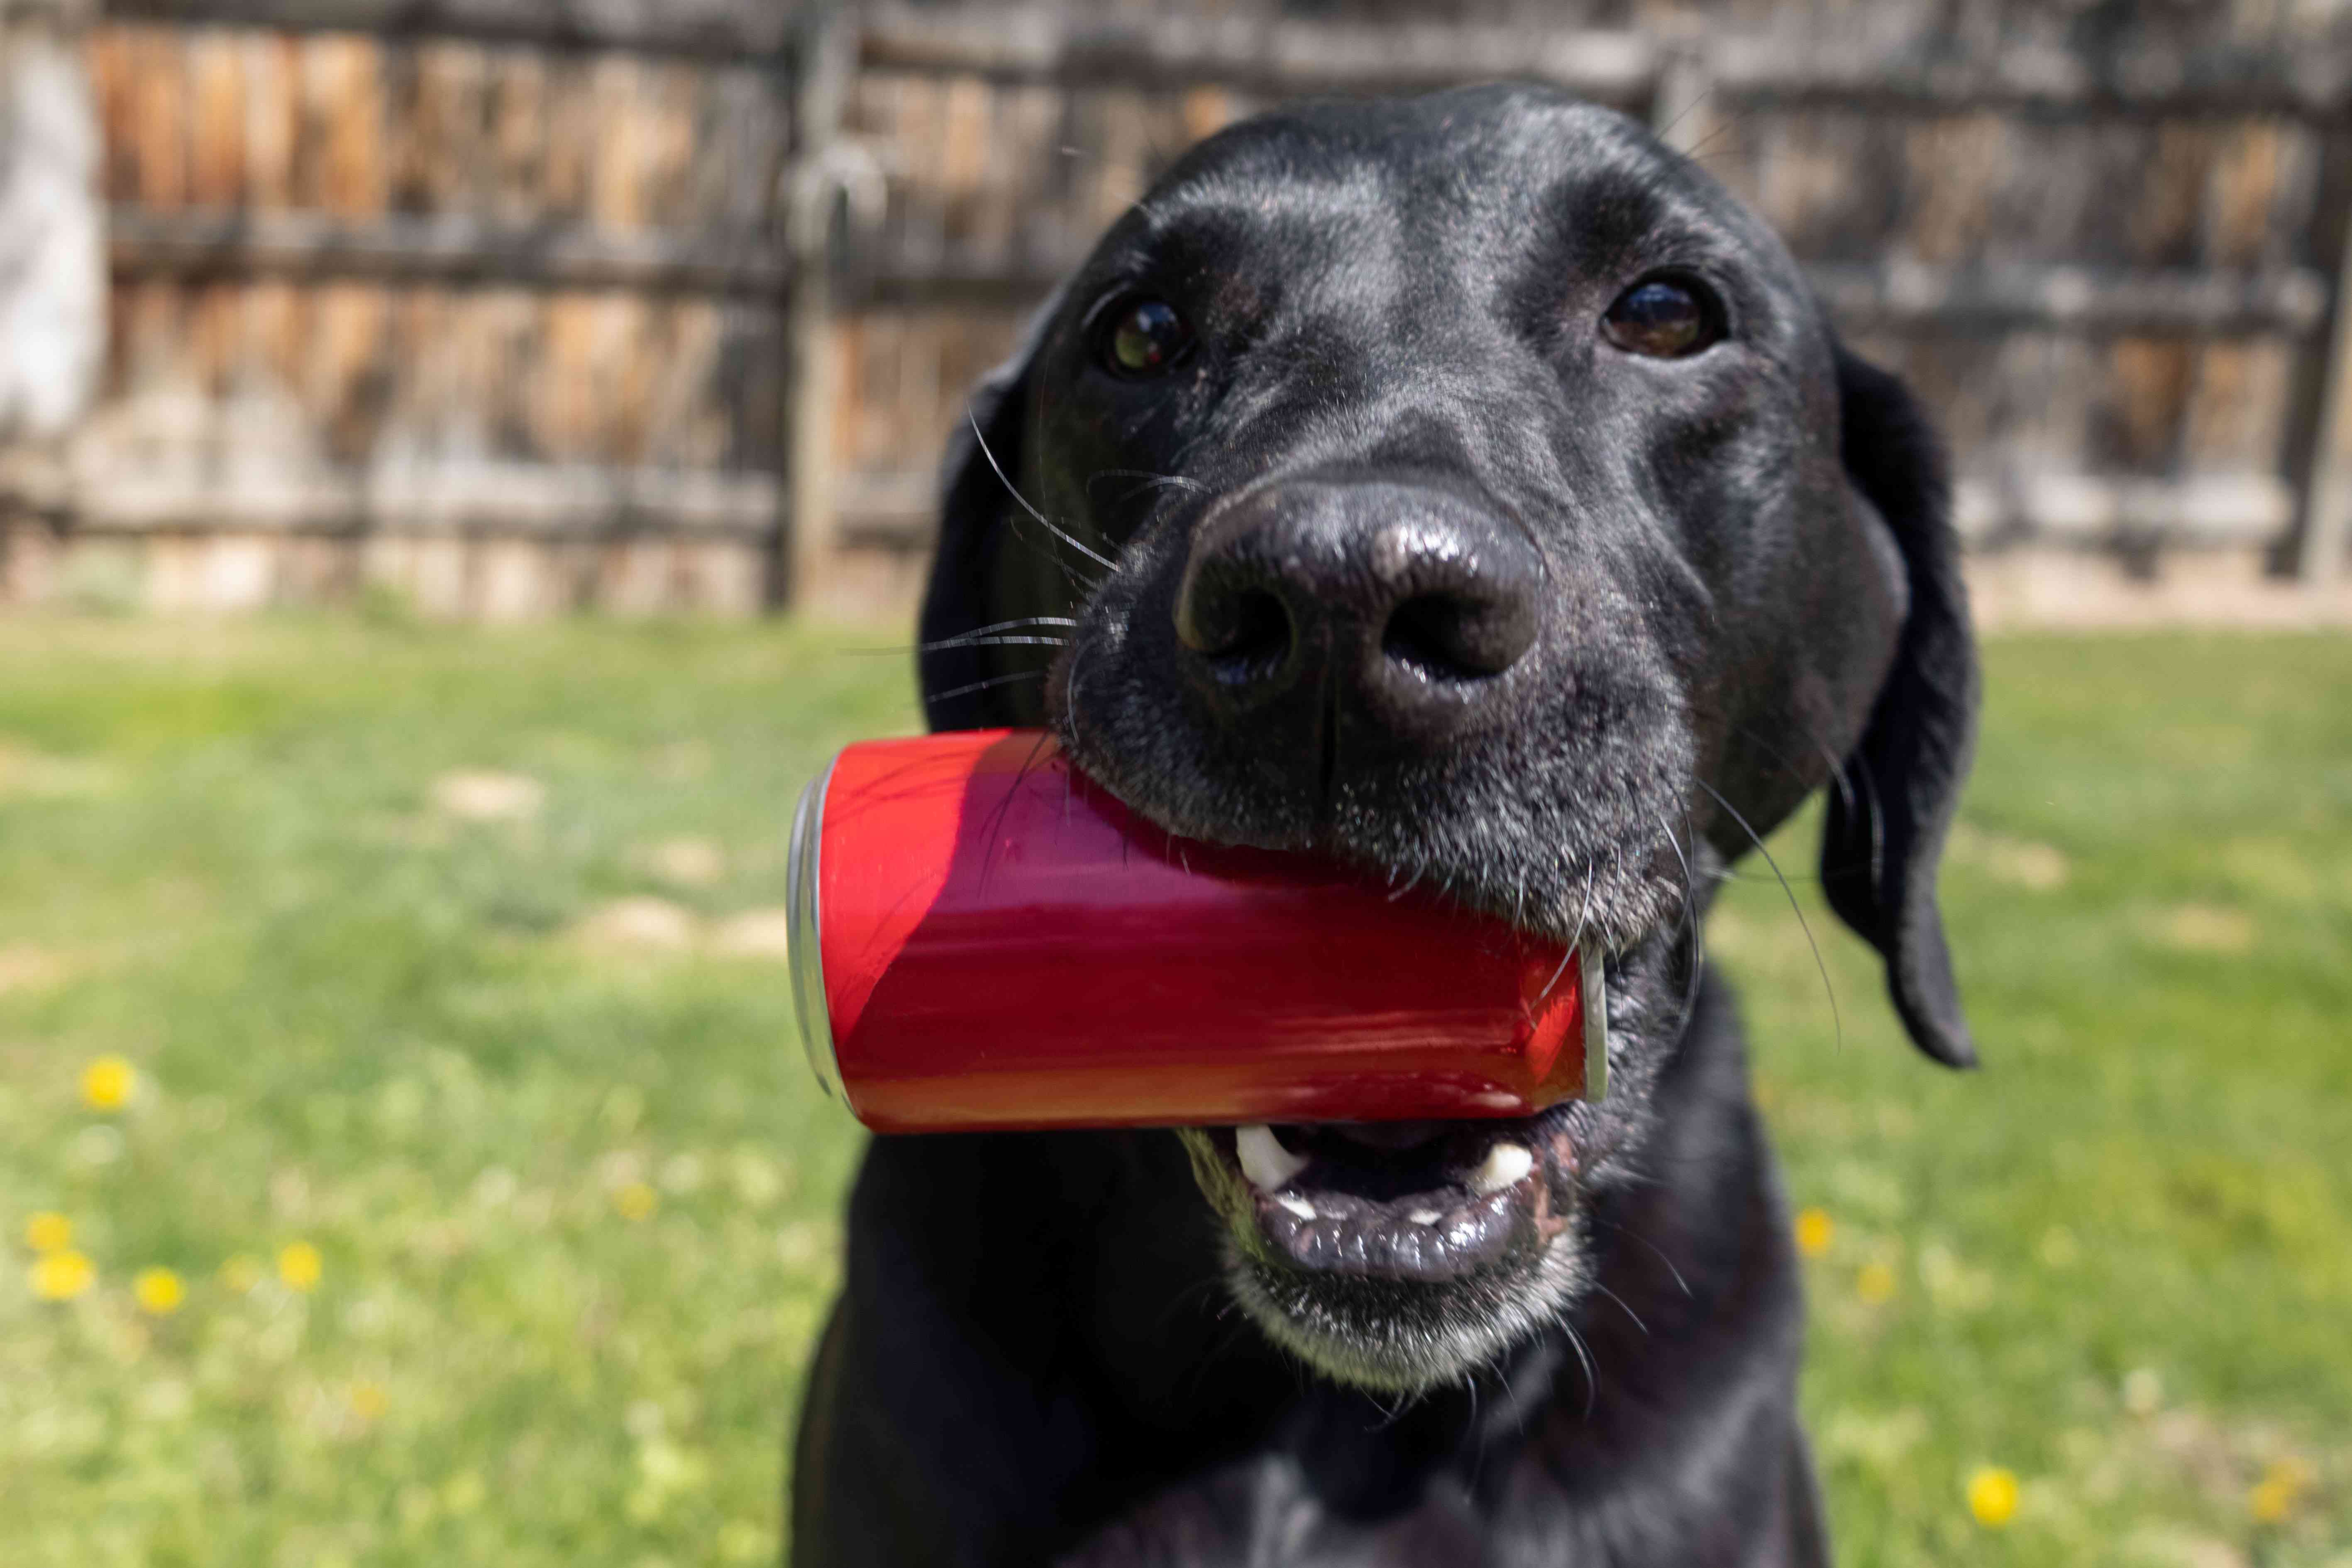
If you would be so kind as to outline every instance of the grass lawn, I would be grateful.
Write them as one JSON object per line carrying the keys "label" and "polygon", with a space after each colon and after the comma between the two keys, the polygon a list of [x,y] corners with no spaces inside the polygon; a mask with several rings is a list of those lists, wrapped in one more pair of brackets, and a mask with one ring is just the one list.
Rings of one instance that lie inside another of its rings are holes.
{"label": "grass lawn", "polygon": [[[0,1552],[10,1564],[698,1563],[774,1560],[785,1434],[805,1349],[836,1277],[837,1209],[859,1136],[808,1084],[791,1037],[775,921],[792,795],[833,746],[914,724],[906,658],[861,652],[890,639],[780,628],[581,625],[509,632],[294,619],[226,625],[0,620]],[[1989,1070],[1948,1075],[1902,1046],[1870,963],[1800,883],[1837,1009],[1780,889],[1765,877],[1727,890],[1713,951],[1743,983],[1811,1269],[1814,1332],[1805,1394],[1844,1563],[2352,1565],[2352,639],[2174,637],[1998,643],[1980,768],[1946,879],[1948,915]],[[1791,872],[1811,858],[1801,826],[1775,848]]]}

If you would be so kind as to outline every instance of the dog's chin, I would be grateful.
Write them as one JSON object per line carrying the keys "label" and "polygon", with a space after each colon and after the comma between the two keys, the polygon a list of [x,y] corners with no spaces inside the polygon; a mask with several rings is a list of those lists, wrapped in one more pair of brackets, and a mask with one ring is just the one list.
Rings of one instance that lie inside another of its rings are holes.
{"label": "dog's chin", "polygon": [[1530,1118],[1345,1131],[1305,1127],[1181,1129],[1200,1186],[1226,1224],[1229,1284],[1241,1305],[1270,1338],[1331,1378],[1387,1394],[1413,1394],[1461,1379],[1558,1320],[1583,1291],[1582,1251],[1578,1231],[1579,1152],[1570,1135],[1568,1106]]}

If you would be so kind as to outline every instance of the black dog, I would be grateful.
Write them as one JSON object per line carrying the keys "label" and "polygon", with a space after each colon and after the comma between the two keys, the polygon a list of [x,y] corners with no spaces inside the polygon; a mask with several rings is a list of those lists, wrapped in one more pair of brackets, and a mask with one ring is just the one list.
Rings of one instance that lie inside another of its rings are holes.
{"label": "black dog", "polygon": [[1936,862],[1970,750],[1977,681],[1937,445],[1900,385],[1841,350],[1791,258],[1759,221],[1631,121],[1537,88],[1490,88],[1256,119],[1198,147],[1112,230],[977,403],[972,436],[952,452],[921,670],[933,725],[1049,724],[1086,770],[1173,832],[1329,855],[1605,951],[1617,1049],[1610,1095],[1516,1123],[877,1139],[851,1202],[846,1287],[814,1365],[797,1455],[793,1551],[800,1564],[1812,1564],[1827,1555],[1794,1399],[1802,1317],[1787,1225],[1726,988],[1700,967],[1698,916],[1720,872],[1817,788],[1831,785],[1821,873],[1834,910],[1884,954],[1901,1018],[1927,1053],[1956,1066],[1972,1059],[1933,895]]}

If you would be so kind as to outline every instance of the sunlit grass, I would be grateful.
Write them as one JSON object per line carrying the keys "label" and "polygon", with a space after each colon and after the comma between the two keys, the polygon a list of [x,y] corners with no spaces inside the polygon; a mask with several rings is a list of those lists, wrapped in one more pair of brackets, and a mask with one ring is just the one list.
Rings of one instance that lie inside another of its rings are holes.
{"label": "sunlit grass", "polygon": [[[858,1136],[810,1089],[791,1034],[774,921],[792,792],[835,744],[914,725],[908,664],[888,636],[668,626],[479,631],[293,619],[245,624],[0,621],[0,1521],[8,1563],[687,1563],[772,1561],[798,1369],[837,1276],[838,1206]],[[1980,775],[1947,879],[1948,911],[1989,1070],[1947,1075],[1901,1046],[1865,956],[1798,886],[1835,984],[1843,1043],[1802,932],[1769,879],[1728,890],[1714,951],[1742,981],[1814,1289],[1808,1407],[1845,1563],[2352,1563],[2352,645],[2316,639],[2002,643]],[[1793,875],[1810,859],[1801,826],[1775,849]]]}
{"label": "sunlit grass", "polygon": [[[1842,1044],[1811,952],[1779,886],[1749,879],[1729,889],[1713,933],[1715,956],[1740,978],[1791,1195],[1835,1225],[1808,1264],[1814,1311],[1805,1402],[1846,1563],[2352,1564],[2352,641],[2173,637],[2003,641],[1990,647],[1986,739],[1944,880],[1948,924],[1986,1068],[1957,1076],[1918,1058],[1901,1039],[1870,958],[1799,885],[1843,1015]],[[1783,868],[1810,868],[1810,837],[1784,834]]]}

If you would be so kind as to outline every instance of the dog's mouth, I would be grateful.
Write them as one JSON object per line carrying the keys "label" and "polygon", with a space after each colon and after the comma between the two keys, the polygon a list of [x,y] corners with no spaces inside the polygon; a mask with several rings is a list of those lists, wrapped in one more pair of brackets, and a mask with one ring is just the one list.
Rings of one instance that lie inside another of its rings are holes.
{"label": "dog's mouth", "polygon": [[[1545,1332],[1590,1289],[1589,1207],[1623,1160],[1640,1113],[1619,1104],[1621,1086],[1638,1100],[1643,1068],[1632,1063],[1630,1075],[1612,1067],[1606,1100],[1569,1100],[1525,1118],[1180,1128],[1196,1179],[1226,1234],[1227,1282],[1248,1316],[1276,1342],[1324,1373],[1362,1387],[1410,1395],[1466,1375]],[[1657,977],[1655,942],[1608,961],[1612,1041],[1620,1002],[1639,1029]]]}
{"label": "dog's mouth", "polygon": [[1202,1189],[1232,1225],[1244,1253],[1258,1264],[1310,1274],[1433,1284],[1516,1269],[1539,1258],[1570,1224],[1578,1160],[1562,1108],[1513,1120],[1193,1128],[1183,1131]]}

